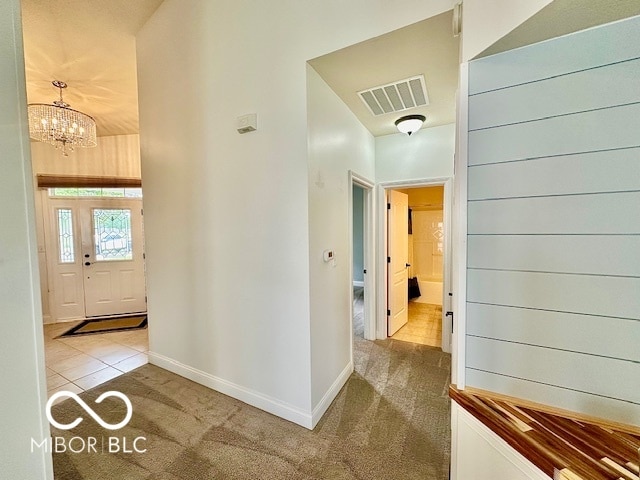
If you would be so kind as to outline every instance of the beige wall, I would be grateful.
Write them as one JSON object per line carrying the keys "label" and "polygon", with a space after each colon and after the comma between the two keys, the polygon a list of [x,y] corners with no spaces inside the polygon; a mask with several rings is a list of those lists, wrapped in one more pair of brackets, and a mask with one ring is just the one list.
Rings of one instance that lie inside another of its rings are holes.
{"label": "beige wall", "polygon": [[140,167],[139,138],[138,134],[98,137],[96,148],[78,148],[67,157],[63,156],[60,151],[49,144],[38,142],[32,142],[31,147],[33,168],[34,174],[76,175],[89,176],[109,176],[114,177],[141,178]]}

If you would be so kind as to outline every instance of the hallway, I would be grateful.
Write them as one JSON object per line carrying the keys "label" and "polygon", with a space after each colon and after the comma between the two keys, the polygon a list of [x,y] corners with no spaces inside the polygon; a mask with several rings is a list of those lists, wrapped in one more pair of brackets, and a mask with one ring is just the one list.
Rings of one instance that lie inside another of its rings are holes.
{"label": "hallway", "polygon": [[[212,478],[295,480],[332,479],[355,480],[365,478],[369,480],[444,480],[448,478],[450,454],[450,401],[448,395],[450,372],[450,356],[435,348],[391,339],[372,342],[362,339],[362,329],[355,320],[354,353],[355,370],[315,429],[311,431],[154,366],[146,365],[81,394],[88,403],[107,390],[120,390],[132,400],[134,414],[131,422],[118,433],[127,437],[146,436],[145,455],[126,455],[54,454],[55,478],[76,479],[103,479],[116,470],[121,478],[132,480],[154,478],[189,480]],[[72,433],[51,429],[54,436],[101,435],[100,427],[92,422],[83,422]],[[73,418],[79,407],[71,400],[56,406],[55,414],[61,418]],[[122,403],[115,401],[110,405],[113,418],[121,418]],[[357,294],[355,314],[362,313],[362,296]]]}
{"label": "hallway", "polygon": [[[409,301],[408,306],[408,323],[398,330],[391,338],[397,340],[419,344],[434,347],[441,348],[442,340],[442,307],[438,305],[426,304],[413,301]],[[353,320],[354,336],[363,339],[364,329],[364,319],[363,315],[364,303],[364,289],[361,287],[354,287],[354,305]]]}

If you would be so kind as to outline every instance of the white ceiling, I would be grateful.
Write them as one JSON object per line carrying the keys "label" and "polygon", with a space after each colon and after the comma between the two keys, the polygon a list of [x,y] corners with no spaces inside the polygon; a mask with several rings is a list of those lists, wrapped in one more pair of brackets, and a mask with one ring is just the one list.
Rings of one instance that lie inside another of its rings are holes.
{"label": "white ceiling", "polygon": [[[424,114],[427,118],[424,127],[431,127],[455,122],[455,97],[458,80],[459,38],[452,35],[452,10],[392,32],[311,60],[310,64],[352,111],[363,125],[375,136],[398,133],[394,123],[400,116],[410,114]],[[399,112],[374,116],[364,104],[357,94],[361,90],[390,83],[420,74],[424,75],[430,105]]]}
{"label": "white ceiling", "polygon": [[138,112],[136,67],[135,34],[162,2],[162,0],[22,0],[23,30],[26,68],[27,96],[29,103],[50,103],[58,98],[58,91],[50,83],[55,79],[65,81],[69,86],[63,93],[65,101],[73,108],[95,117],[98,136],[138,133]]}

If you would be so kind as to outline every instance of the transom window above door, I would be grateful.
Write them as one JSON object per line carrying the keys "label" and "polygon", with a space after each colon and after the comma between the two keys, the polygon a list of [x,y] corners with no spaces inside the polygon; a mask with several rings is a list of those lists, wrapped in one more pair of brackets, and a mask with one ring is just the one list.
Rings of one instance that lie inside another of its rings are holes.
{"label": "transom window above door", "polygon": [[116,188],[84,187],[57,187],[55,188],[49,188],[48,191],[50,197],[100,197],[123,198],[142,198],[142,188]]}

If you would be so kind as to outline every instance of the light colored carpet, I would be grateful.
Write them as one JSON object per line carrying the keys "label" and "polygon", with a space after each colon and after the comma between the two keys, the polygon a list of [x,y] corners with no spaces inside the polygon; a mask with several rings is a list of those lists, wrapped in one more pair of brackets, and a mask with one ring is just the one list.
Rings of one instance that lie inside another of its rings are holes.
{"label": "light colored carpet", "polygon": [[[80,395],[106,420],[115,423],[124,417],[124,406],[120,400],[108,397],[98,406],[93,401],[106,390],[122,391],[132,400],[134,413],[129,425],[116,432],[117,436],[131,439],[145,435],[147,452],[143,454],[128,453],[110,454],[62,453],[54,455],[55,479],[60,480],[93,479],[203,480],[208,479],[296,480],[301,479],[361,480],[446,479],[448,475],[450,437],[448,388],[451,357],[434,348],[393,340],[369,342],[356,335],[354,343],[355,371],[314,431],[310,431],[151,365],[146,365]],[[51,429],[54,436],[104,437],[109,435],[81,410],[72,399],[53,407],[55,419],[67,423],[81,415],[88,418],[69,432]]]}

